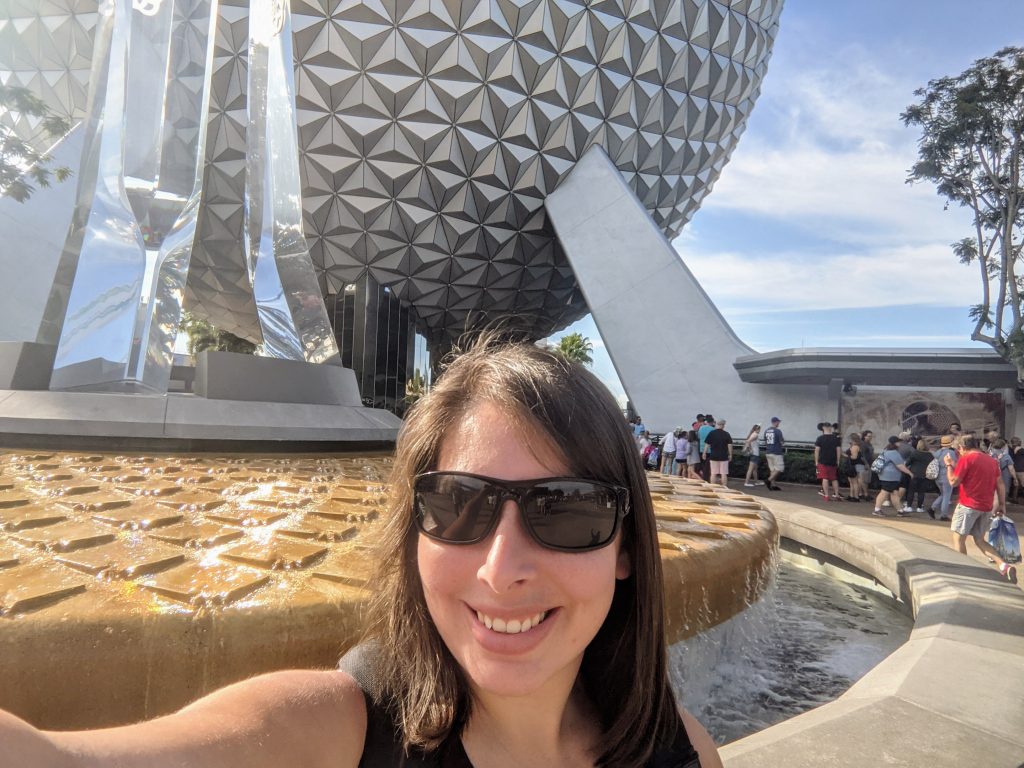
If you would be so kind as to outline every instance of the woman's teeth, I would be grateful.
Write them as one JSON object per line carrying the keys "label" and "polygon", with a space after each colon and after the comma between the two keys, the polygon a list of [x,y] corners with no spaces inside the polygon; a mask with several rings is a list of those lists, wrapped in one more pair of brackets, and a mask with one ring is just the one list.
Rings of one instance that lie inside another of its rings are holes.
{"label": "woman's teeth", "polygon": [[477,610],[477,619],[489,629],[496,632],[510,634],[523,633],[528,631],[542,622],[547,617],[547,611],[541,612],[529,617],[519,620],[512,620],[506,621],[500,618],[492,618]]}

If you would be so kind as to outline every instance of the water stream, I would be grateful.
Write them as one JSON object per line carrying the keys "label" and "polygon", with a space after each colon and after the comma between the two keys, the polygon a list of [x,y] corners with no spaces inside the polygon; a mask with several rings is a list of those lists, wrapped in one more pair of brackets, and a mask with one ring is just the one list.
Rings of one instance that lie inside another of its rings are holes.
{"label": "water stream", "polygon": [[837,698],[851,685],[907,640],[913,622],[890,598],[783,561],[774,584],[754,606],[733,619],[671,647],[670,662],[673,684],[684,706],[699,718],[719,744],[734,741]]}

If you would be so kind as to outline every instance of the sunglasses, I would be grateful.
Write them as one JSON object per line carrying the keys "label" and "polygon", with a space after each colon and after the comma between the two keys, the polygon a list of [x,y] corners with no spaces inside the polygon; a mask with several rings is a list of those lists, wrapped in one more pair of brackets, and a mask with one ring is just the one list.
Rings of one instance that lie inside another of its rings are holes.
{"label": "sunglasses", "polygon": [[544,548],[569,552],[586,552],[604,547],[615,538],[620,519],[629,512],[629,492],[620,486],[578,478],[548,478],[519,482],[510,482],[468,473],[436,471],[418,475],[414,480],[414,511],[417,528],[431,539],[453,544],[473,544],[487,539],[499,520],[501,508],[507,500],[514,500],[518,506],[524,526],[533,540]]}

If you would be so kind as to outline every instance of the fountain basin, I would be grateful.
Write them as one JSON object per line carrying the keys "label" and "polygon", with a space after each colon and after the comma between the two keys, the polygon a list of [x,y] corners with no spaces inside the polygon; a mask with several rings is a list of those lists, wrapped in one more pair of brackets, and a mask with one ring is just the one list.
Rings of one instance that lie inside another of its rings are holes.
{"label": "fountain basin", "polygon": [[[0,458],[0,706],[43,728],[70,729],[110,726],[168,713],[223,685],[269,670],[300,667],[329,668],[358,639],[373,572],[372,548],[384,518],[391,459],[388,454],[263,456],[243,455],[156,455],[7,451]],[[649,476],[659,527],[671,643],[730,617],[755,600],[768,581],[778,540],[774,518],[751,498],[734,491],[654,474]]]}

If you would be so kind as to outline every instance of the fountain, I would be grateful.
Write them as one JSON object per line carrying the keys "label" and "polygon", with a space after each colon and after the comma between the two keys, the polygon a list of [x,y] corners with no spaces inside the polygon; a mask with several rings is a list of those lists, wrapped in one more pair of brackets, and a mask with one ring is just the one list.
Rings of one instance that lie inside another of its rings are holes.
{"label": "fountain", "polygon": [[[133,455],[9,451],[0,454],[0,681],[0,705],[44,728],[97,728],[167,713],[216,688],[261,672],[290,667],[330,667],[357,640],[373,567],[371,547],[383,521],[391,458],[388,454],[269,456],[247,455]],[[699,482],[650,474],[665,573],[670,641],[680,640],[729,618],[754,601],[768,583],[778,539],[774,519],[752,497]]]}

